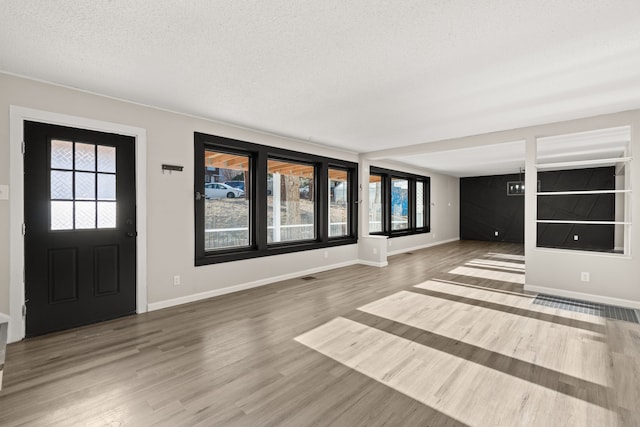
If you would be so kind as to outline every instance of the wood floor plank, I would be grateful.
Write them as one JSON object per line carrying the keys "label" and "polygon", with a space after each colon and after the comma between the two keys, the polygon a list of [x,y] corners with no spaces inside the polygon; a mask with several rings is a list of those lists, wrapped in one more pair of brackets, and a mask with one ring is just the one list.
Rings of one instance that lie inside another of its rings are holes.
{"label": "wood floor plank", "polygon": [[531,304],[532,296],[523,291],[524,258],[522,245],[461,241],[390,257],[388,268],[357,265],[315,274],[313,280],[293,279],[254,289],[14,343],[7,346],[3,389],[0,393],[0,425],[165,426],[487,426],[492,425],[640,426],[640,326]]}

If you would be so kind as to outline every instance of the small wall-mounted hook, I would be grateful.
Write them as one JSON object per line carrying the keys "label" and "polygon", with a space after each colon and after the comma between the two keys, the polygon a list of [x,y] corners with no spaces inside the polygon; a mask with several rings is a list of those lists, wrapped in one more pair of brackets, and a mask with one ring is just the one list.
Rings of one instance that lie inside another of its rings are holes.
{"label": "small wall-mounted hook", "polygon": [[164,164],[162,164],[162,165],[163,174],[165,170],[167,170],[171,173],[173,171],[183,171],[184,167],[183,166]]}

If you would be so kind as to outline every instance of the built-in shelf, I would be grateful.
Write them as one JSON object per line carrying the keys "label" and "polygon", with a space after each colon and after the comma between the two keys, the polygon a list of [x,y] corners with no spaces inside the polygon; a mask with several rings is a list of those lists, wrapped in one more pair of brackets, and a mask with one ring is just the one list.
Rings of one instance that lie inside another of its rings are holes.
{"label": "built-in shelf", "polygon": [[[632,159],[630,151],[631,139],[631,126],[621,126],[613,128],[592,130],[584,132],[536,138],[536,152],[535,169],[536,173],[563,173],[575,170],[581,170],[589,177],[588,169],[592,169],[591,176],[595,176],[597,169],[608,170],[613,170],[606,180],[597,181],[585,180],[568,181],[563,177],[536,193],[536,199],[539,209],[544,207],[546,213],[539,212],[541,217],[583,218],[582,220],[556,219],[536,219],[536,226],[541,231],[552,234],[552,225],[562,225],[566,228],[574,228],[586,236],[573,235],[573,241],[569,242],[571,235],[551,236],[567,250],[592,250],[603,253],[608,253],[614,248],[621,248],[624,255],[629,255],[631,236],[631,164]],[[583,216],[581,208],[594,203],[602,203],[599,216],[595,216],[595,211]],[[539,235],[535,246],[545,248],[544,241]],[[564,211],[569,210],[564,214],[553,214],[554,210]],[[573,192],[564,190],[568,188],[574,188]]]}
{"label": "built-in shelf", "polygon": [[608,165],[617,163],[628,162],[633,159],[630,157],[617,157],[619,158],[596,159],[590,160],[570,161],[566,162],[550,163],[546,163],[536,164],[536,168],[539,170],[552,169],[556,169],[569,168],[579,166],[585,166]]}
{"label": "built-in shelf", "polygon": [[569,220],[536,220],[536,223],[557,224],[575,224],[598,225],[631,225],[631,222],[619,221],[591,221]]}
{"label": "built-in shelf", "polygon": [[623,190],[584,190],[572,191],[542,192],[538,192],[535,194],[539,196],[556,195],[579,195],[598,194],[602,194],[625,193],[631,193],[631,189],[627,189]]}

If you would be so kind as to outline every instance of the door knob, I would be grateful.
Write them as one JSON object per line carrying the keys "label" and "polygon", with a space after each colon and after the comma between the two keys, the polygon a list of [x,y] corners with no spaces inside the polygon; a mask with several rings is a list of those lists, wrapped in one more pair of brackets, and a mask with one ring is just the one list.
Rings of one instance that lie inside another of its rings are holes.
{"label": "door knob", "polygon": [[127,237],[135,237],[137,236],[137,232],[128,232],[126,233]]}

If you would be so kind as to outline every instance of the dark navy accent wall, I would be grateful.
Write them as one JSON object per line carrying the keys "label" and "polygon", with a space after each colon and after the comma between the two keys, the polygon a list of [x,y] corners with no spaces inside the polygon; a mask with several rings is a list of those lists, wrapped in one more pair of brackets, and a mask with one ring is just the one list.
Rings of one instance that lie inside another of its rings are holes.
{"label": "dark navy accent wall", "polygon": [[520,181],[520,176],[516,174],[505,175],[485,176],[464,178],[460,178],[460,237],[464,240],[502,241],[506,242],[519,243],[524,243],[524,196],[507,196],[507,181]]}
{"label": "dark navy accent wall", "polygon": [[[589,195],[538,196],[538,219],[570,220],[585,221],[615,221],[615,194],[591,194]],[[614,238],[615,230],[613,225],[551,224],[539,223],[537,227],[537,246],[544,247],[588,250],[609,251],[614,250]],[[586,169],[555,171],[548,171],[539,174],[541,182],[541,191],[611,190],[615,189],[615,167],[599,167]],[[578,240],[574,240],[574,236],[578,236]]]}
{"label": "dark navy accent wall", "polygon": [[[518,181],[523,177],[517,174],[460,178],[460,238],[468,240],[500,241],[518,243],[524,243],[524,196],[507,196],[507,182]],[[611,194],[591,195],[539,196],[538,211],[538,219],[577,220],[594,220],[613,221],[615,217],[615,196]],[[538,236],[538,246],[592,250],[612,250],[614,245],[614,227],[610,225],[548,224],[539,224],[537,228]],[[541,172],[538,176],[540,183],[540,191],[615,190],[615,171],[613,167],[572,170]],[[574,240],[574,235],[579,235],[578,241]]]}

